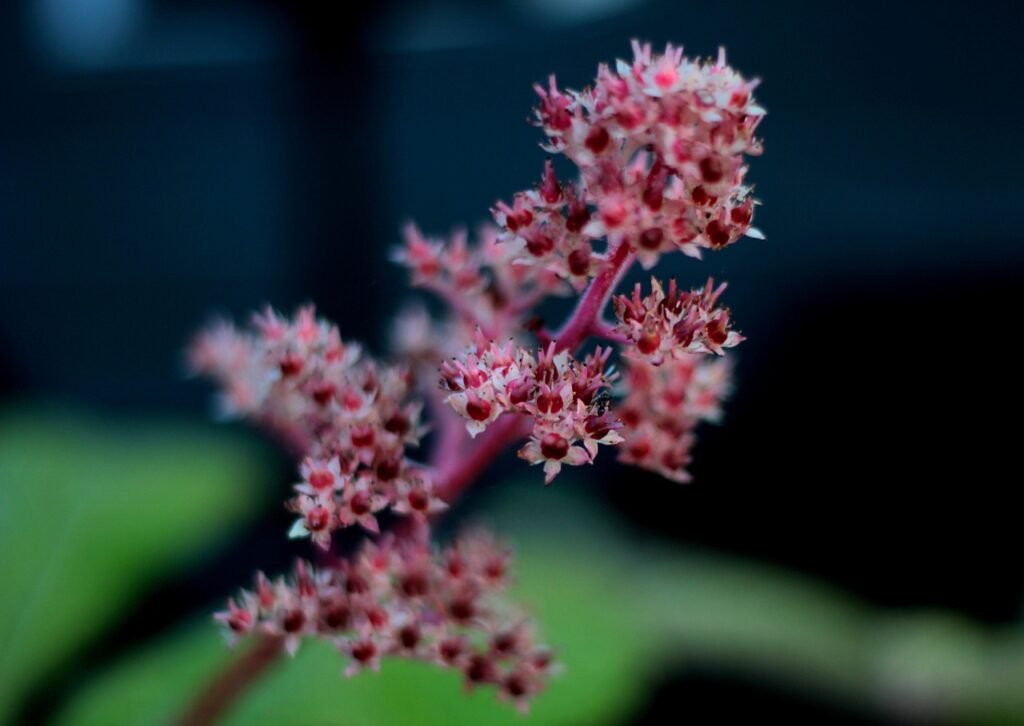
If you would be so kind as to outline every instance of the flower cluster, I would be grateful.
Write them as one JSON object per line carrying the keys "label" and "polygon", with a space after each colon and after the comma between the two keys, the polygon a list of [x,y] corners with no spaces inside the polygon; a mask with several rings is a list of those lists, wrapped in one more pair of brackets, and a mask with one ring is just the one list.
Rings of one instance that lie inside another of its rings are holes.
{"label": "flower cluster", "polygon": [[[290,581],[259,578],[254,592],[244,592],[217,615],[234,638],[255,631],[282,641],[292,652],[304,636],[327,638],[349,658],[349,674],[393,653],[459,669],[469,684],[488,683],[522,706],[543,687],[551,670],[549,651],[534,644],[532,627],[501,598],[509,554],[486,537],[467,537],[443,552],[430,549],[430,523],[506,448],[519,445],[519,457],[543,467],[547,484],[566,466],[593,463],[602,444],[616,446],[619,460],[685,483],[697,424],[718,419],[731,374],[723,353],[744,339],[732,328],[729,310],[718,304],[725,285],[685,291],[653,278],[649,294],[614,295],[635,261],[649,269],[666,253],[679,251],[694,258],[760,232],[751,225],[755,203],[744,160],[762,152],[754,133],[764,112],[751,97],[757,82],[745,80],[724,61],[691,61],[670,45],[662,56],[635,42],[633,62],[599,67],[594,85],[579,92],[539,86],[535,122],[545,131],[547,151],[566,157],[579,171],[572,181],[560,180],[549,160],[538,185],[491,209],[495,226],[483,226],[472,243],[463,231],[442,240],[426,237],[411,223],[393,259],[411,272],[412,285],[439,296],[446,313],[436,321],[423,306],[399,317],[393,339],[399,366],[373,360],[307,307],[288,319],[267,308],[246,332],[220,321],[201,334],[190,349],[191,367],[222,385],[221,411],[250,419],[277,432],[298,454],[301,478],[286,505],[297,517],[290,535],[309,538],[326,550],[319,569],[300,563]],[[357,524],[377,537],[352,558],[340,559],[330,551],[336,530]],[[535,314],[548,297],[576,292],[578,300],[562,327],[551,329]],[[377,514],[386,508],[408,516],[383,536]],[[430,414],[430,451],[422,462],[410,456],[427,432],[423,410]],[[616,348],[626,367],[622,378],[610,363]],[[603,317],[611,300],[616,321]]]}
{"label": "flower cluster", "polygon": [[564,465],[592,463],[600,444],[614,445],[622,440],[616,431],[620,425],[607,410],[608,390],[618,374],[606,365],[612,349],[598,349],[579,362],[566,351],[557,352],[554,342],[535,355],[510,340],[502,347],[491,341],[474,346],[462,356],[445,362],[441,370],[442,385],[449,393],[445,401],[466,421],[466,428],[474,437],[504,413],[523,415],[533,420],[530,438],[518,454],[531,464],[544,464],[545,483],[550,483]]}
{"label": "flower cluster", "polygon": [[674,279],[670,281],[667,293],[657,279],[652,278],[652,293],[641,298],[641,287],[639,283],[635,286],[631,297],[623,295],[615,296],[614,309],[619,322],[618,329],[633,345],[630,351],[631,355],[640,355],[657,366],[667,357],[682,357],[692,353],[711,353],[722,355],[725,348],[735,347],[744,337],[730,328],[730,311],[726,308],[717,306],[718,300],[727,285],[723,283],[716,288],[710,278],[703,290],[679,291]]}
{"label": "flower cluster", "polygon": [[533,627],[504,597],[511,553],[481,532],[462,537],[444,551],[435,551],[420,540],[384,538],[379,544],[368,544],[340,567],[318,569],[299,560],[291,578],[271,582],[259,573],[254,591],[244,591],[214,617],[224,625],[230,643],[254,631],[283,640],[288,651],[294,654],[303,638],[314,637],[333,642],[348,659],[347,676],[365,668],[378,669],[381,658],[390,655],[427,661],[462,671],[468,686],[495,684],[501,695],[526,708],[527,700],[543,688],[552,669],[551,651],[536,642]]}
{"label": "flower cluster", "polygon": [[720,405],[730,388],[730,369],[728,360],[684,353],[665,360],[663,364],[656,366],[640,358],[626,358],[626,388],[628,393],[618,409],[618,414],[624,425],[622,431],[624,442],[618,448],[620,461],[656,472],[668,479],[682,483],[688,482],[690,477],[686,469],[690,461],[695,429],[701,421],[717,422],[721,415]]}
{"label": "flower cluster", "polygon": [[557,275],[543,268],[517,264],[514,251],[507,246],[498,244],[498,230],[488,224],[480,227],[477,244],[470,244],[464,231],[455,232],[448,241],[425,238],[414,225],[410,224],[404,228],[404,243],[392,256],[393,260],[410,269],[413,286],[431,291],[443,299],[469,331],[478,328],[492,338],[516,333],[523,317],[545,297],[566,293],[566,285]]}
{"label": "flower cluster", "polygon": [[344,343],[336,327],[316,317],[312,307],[303,307],[289,320],[268,309],[254,318],[254,331],[242,332],[225,322],[218,322],[197,337],[189,353],[192,370],[218,379],[225,391],[222,406],[227,413],[252,417],[282,434],[294,446],[307,455],[300,468],[302,478],[288,507],[299,515],[292,536],[308,536],[326,548],[335,529],[357,523],[374,532],[379,531],[374,513],[389,505],[399,512],[425,516],[445,506],[433,493],[430,474],[407,459],[406,449],[417,445],[426,428],[420,422],[422,404],[410,399],[412,380],[402,367],[382,365],[362,354],[358,346]]}
{"label": "flower cluster", "polygon": [[547,150],[564,155],[578,167],[581,177],[576,185],[560,184],[549,161],[538,188],[515,195],[511,204],[500,202],[492,212],[502,231],[500,239],[512,245],[523,264],[544,267],[582,288],[606,264],[606,256],[594,253],[594,243],[601,237],[628,243],[646,269],[655,265],[661,254],[677,250],[698,258],[702,249],[721,249],[743,236],[762,237],[751,224],[755,202],[745,181],[744,155],[760,155],[762,146],[753,134],[765,111],[754,102],[752,92],[759,82],[746,80],[725,64],[724,51],[713,64],[689,60],[670,45],[661,57],[635,42],[633,63],[618,62],[615,72],[602,64],[593,87],[578,92],[559,90],[553,75],[547,88],[536,86],[541,102],[535,116],[548,138]]}

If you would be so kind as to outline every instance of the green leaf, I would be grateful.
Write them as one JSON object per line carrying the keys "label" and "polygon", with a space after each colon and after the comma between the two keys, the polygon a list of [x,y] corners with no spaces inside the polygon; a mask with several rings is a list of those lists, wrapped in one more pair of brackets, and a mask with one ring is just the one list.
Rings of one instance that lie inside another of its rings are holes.
{"label": "green leaf", "polygon": [[[632,589],[628,552],[617,553],[613,544],[619,536],[608,524],[577,510],[571,526],[546,517],[516,518],[514,508],[502,507],[498,512],[503,523],[495,529],[514,540],[517,548],[515,597],[526,604],[537,619],[547,642],[554,646],[565,669],[535,701],[527,721],[509,704],[497,702],[492,688],[466,694],[459,674],[426,664],[386,658],[380,674],[362,673],[351,679],[342,678],[343,658],[326,643],[305,643],[294,659],[284,659],[251,690],[229,717],[229,723],[356,724],[521,724],[615,723],[636,707],[650,685],[650,658],[658,649],[656,633]],[[127,660],[86,688],[63,715],[62,722],[74,724],[154,724],[170,722],[209,677],[231,659],[209,621],[170,638]]]}
{"label": "green leaf", "polygon": [[[1019,629],[988,630],[964,620],[930,613],[892,613],[872,608],[843,593],[791,573],[706,552],[664,549],[620,528],[587,503],[567,494],[583,484],[569,478],[557,488],[544,489],[533,482],[503,484],[503,497],[490,508],[497,530],[517,545],[517,595],[530,606],[566,669],[535,702],[528,721],[485,689],[465,695],[458,674],[422,664],[387,659],[380,674],[365,673],[347,681],[340,676],[343,660],[328,644],[305,644],[294,660],[282,659],[227,715],[232,724],[545,724],[622,722],[637,707],[671,662],[707,665],[799,690],[865,711],[918,720],[937,717],[1018,721],[1024,712],[1024,637]],[[62,714],[62,722],[72,724],[162,724],[173,720],[207,680],[231,659],[208,622],[171,636],[126,660],[85,687]]]}
{"label": "green leaf", "polygon": [[234,437],[202,427],[134,420],[130,423],[102,420],[57,410],[21,409],[0,414],[0,550],[3,554],[3,585],[0,589],[0,722],[9,721],[20,700],[34,683],[125,611],[157,577],[184,565],[191,556],[217,542],[266,501],[252,485],[263,480],[261,458],[251,446]]}

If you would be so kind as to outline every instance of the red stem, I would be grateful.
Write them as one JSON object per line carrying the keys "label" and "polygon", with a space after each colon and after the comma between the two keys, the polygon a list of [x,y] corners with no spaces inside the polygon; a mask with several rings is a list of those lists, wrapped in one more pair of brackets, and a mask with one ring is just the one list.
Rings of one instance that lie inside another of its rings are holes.
{"label": "red stem", "polygon": [[431,452],[429,466],[436,470],[449,466],[451,462],[459,458],[459,454],[463,444],[468,438],[468,433],[463,419],[454,414],[451,408],[445,403],[440,391],[435,388],[427,392],[431,416],[436,427],[436,441]]}
{"label": "red stem", "polygon": [[438,474],[437,491],[439,496],[447,502],[454,501],[458,496],[510,443],[527,435],[527,419],[518,415],[505,414],[499,418],[473,443],[472,450],[465,455],[442,463]]}
{"label": "red stem", "polygon": [[551,336],[556,342],[557,350],[574,350],[592,334],[608,301],[616,286],[630,266],[633,260],[631,248],[625,240],[620,240],[609,249],[606,266],[593,280],[580,300],[570,318],[560,331]]}
{"label": "red stem", "polygon": [[204,726],[215,723],[260,676],[272,665],[276,662],[283,649],[283,639],[275,636],[261,636],[241,656],[234,660],[210,681],[176,722],[180,726]]}
{"label": "red stem", "polygon": [[602,320],[597,320],[592,327],[592,335],[607,341],[619,344],[628,344],[631,342],[629,338],[615,329],[612,325]]}

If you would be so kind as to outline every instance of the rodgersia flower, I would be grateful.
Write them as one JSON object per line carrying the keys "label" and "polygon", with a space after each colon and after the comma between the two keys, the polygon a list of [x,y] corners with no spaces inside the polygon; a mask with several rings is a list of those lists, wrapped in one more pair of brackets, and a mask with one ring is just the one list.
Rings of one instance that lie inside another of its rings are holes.
{"label": "rodgersia flower", "polygon": [[316,318],[312,307],[301,308],[291,320],[269,309],[254,318],[255,332],[240,332],[221,322],[199,336],[193,346],[191,360],[196,371],[218,378],[227,391],[246,391],[246,407],[234,407],[235,414],[250,416],[279,432],[292,446],[307,454],[300,469],[303,478],[287,506],[299,515],[290,534],[309,537],[326,549],[336,529],[357,524],[372,532],[379,531],[375,514],[399,501],[401,489],[413,478],[436,510],[431,477],[408,462],[407,449],[417,446],[425,430],[420,420],[422,405],[410,397],[412,380],[407,370],[397,366],[383,365],[362,354],[360,348],[343,342],[336,327]]}
{"label": "rodgersia flower", "polygon": [[535,118],[548,137],[547,150],[567,156],[581,171],[575,186],[559,184],[549,164],[538,189],[516,195],[512,204],[498,203],[493,214],[502,230],[500,238],[510,243],[523,263],[543,266],[580,286],[582,280],[601,271],[606,257],[592,251],[596,241],[604,237],[628,244],[646,269],[654,266],[662,254],[677,250],[699,258],[703,249],[720,249],[745,236],[762,237],[751,224],[755,202],[745,181],[747,170],[742,157],[762,153],[754,132],[765,111],[752,100],[757,81],[747,81],[726,65],[723,51],[714,63],[690,61],[669,44],[663,56],[652,55],[650,46],[635,44],[633,63],[618,62],[615,71],[600,65],[594,86],[580,91],[560,91],[553,75],[547,87],[535,87],[542,101]]}
{"label": "rodgersia flower", "polygon": [[660,364],[666,356],[680,357],[693,353],[712,353],[722,356],[724,349],[734,347],[744,338],[730,327],[730,314],[728,309],[716,305],[726,286],[725,282],[716,288],[710,278],[704,289],[685,292],[678,290],[675,280],[670,280],[667,293],[657,279],[651,278],[652,292],[641,299],[639,283],[635,287],[631,298],[621,294],[614,299],[615,313],[619,320],[618,330],[634,344],[629,354],[642,356],[655,365]]}
{"label": "rodgersia flower", "polygon": [[476,436],[503,414],[526,416],[533,420],[533,429],[530,439],[518,454],[531,464],[544,464],[545,482],[550,483],[564,465],[578,465],[592,462],[599,444],[616,444],[621,440],[615,432],[619,424],[608,419],[603,407],[607,390],[618,375],[605,367],[611,350],[599,348],[581,362],[574,359],[565,351],[557,352],[554,343],[534,354],[509,342],[502,347],[490,342],[478,349],[475,345],[463,357],[447,361],[442,368],[442,385],[449,393],[445,399],[455,412],[467,420],[466,426],[472,436]]}
{"label": "rodgersia flower", "polygon": [[[300,458],[299,479],[286,506],[295,516],[290,535],[310,539],[326,552],[319,567],[299,562],[292,577],[271,582],[260,574],[254,592],[243,592],[216,615],[233,641],[256,632],[294,651],[305,638],[321,637],[337,645],[350,675],[398,655],[461,670],[467,685],[490,685],[522,707],[544,687],[553,668],[551,650],[536,643],[535,627],[504,595],[511,553],[485,534],[472,534],[439,551],[430,544],[431,523],[504,449],[517,445],[520,458],[543,467],[546,485],[565,467],[595,463],[602,446],[614,447],[618,460],[684,483],[698,424],[719,419],[731,376],[726,351],[743,340],[720,301],[725,284],[686,291],[652,277],[650,293],[637,284],[628,296],[614,292],[635,261],[647,270],[674,251],[695,258],[760,233],[752,224],[756,201],[747,180],[747,159],[762,153],[755,131],[765,112],[752,97],[758,81],[746,79],[726,65],[724,52],[714,61],[690,60],[670,44],[661,55],[634,41],[632,61],[599,66],[594,84],[579,91],[560,89],[553,76],[536,90],[540,100],[534,119],[544,132],[546,151],[564,156],[577,170],[561,179],[548,159],[535,186],[493,204],[492,224],[437,240],[409,224],[393,259],[409,270],[413,286],[436,295],[446,311],[436,320],[422,306],[400,316],[394,328],[392,362],[368,355],[307,306],[288,318],[267,307],[246,331],[221,320],[199,335],[188,352],[191,368],[221,384],[220,412],[250,419],[276,432]],[[563,326],[551,328],[535,314],[548,297],[574,294],[579,298]],[[357,525],[374,537],[350,558],[331,552],[336,530]],[[432,449],[420,460],[413,456],[428,430]],[[610,302],[615,321],[604,319]]]}
{"label": "rodgersia flower", "polygon": [[366,546],[341,568],[317,568],[300,561],[291,577],[262,588],[263,596],[246,590],[229,602],[226,610],[217,614],[232,641],[253,631],[283,639],[293,654],[305,638],[318,638],[333,643],[348,661],[345,673],[350,676],[365,668],[376,669],[382,656],[395,656],[428,661],[460,670],[469,686],[490,684],[521,705],[545,686],[551,667],[550,650],[536,642],[533,628],[502,594],[508,579],[508,551],[492,539],[479,533],[469,533],[444,550],[434,550],[421,540],[385,538],[379,546]]}
{"label": "rodgersia flower", "polygon": [[673,481],[686,482],[690,480],[687,468],[694,439],[693,432],[701,421],[717,421],[721,414],[720,403],[730,390],[728,361],[691,354],[683,354],[668,359],[656,366],[640,358],[627,358],[626,388],[628,392],[619,409],[624,442],[619,448],[619,460],[654,471]]}

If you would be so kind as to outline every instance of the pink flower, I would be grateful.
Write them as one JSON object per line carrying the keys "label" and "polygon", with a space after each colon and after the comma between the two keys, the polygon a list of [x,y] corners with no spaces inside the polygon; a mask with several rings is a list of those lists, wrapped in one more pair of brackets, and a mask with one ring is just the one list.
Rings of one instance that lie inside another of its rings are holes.
{"label": "pink flower", "polygon": [[226,635],[229,643],[232,647],[240,638],[252,631],[256,624],[258,615],[258,600],[250,593],[243,593],[238,600],[228,598],[227,603],[227,610],[215,613],[214,619],[226,627]]}
{"label": "pink flower", "polygon": [[625,387],[628,392],[618,411],[624,425],[621,431],[624,441],[618,448],[620,461],[652,470],[673,481],[686,482],[690,479],[687,468],[690,461],[695,429],[703,421],[717,421],[720,415],[720,403],[729,391],[729,368],[726,361],[689,354],[666,359],[662,365],[656,366],[639,357],[629,359]]}
{"label": "pink flower", "polygon": [[295,498],[291,503],[292,509],[301,515],[295,522],[289,533],[290,537],[303,537],[308,536],[323,549],[327,549],[330,545],[332,532],[338,527],[334,522],[338,515],[332,501],[308,496],[303,494]]}
{"label": "pink flower", "polygon": [[670,281],[667,293],[657,279],[651,278],[652,293],[641,298],[639,283],[635,286],[632,297],[621,295],[615,298],[615,311],[619,321],[618,330],[634,344],[631,354],[643,357],[657,366],[668,356],[679,357],[694,353],[712,353],[722,356],[723,350],[741,343],[744,337],[730,328],[730,314],[727,308],[717,306],[718,299],[726,287],[724,283],[715,289],[710,278],[704,289],[682,292],[677,289],[675,281]]}
{"label": "pink flower", "polygon": [[448,505],[435,495],[430,479],[410,477],[399,484],[393,509],[397,513],[414,516],[423,519],[448,509]]}
{"label": "pink flower", "polygon": [[374,487],[371,479],[367,477],[361,477],[351,482],[346,488],[343,499],[338,508],[338,518],[346,526],[355,523],[359,524],[368,531],[375,534],[380,531],[375,514],[389,505],[389,498],[374,491]]}
{"label": "pink flower", "polygon": [[[634,41],[632,61],[598,66],[594,83],[580,91],[559,89],[554,76],[535,88],[540,100],[533,117],[545,136],[544,148],[577,167],[560,178],[548,158],[534,187],[509,194],[490,209],[494,224],[433,239],[409,223],[393,259],[410,272],[411,284],[436,296],[446,312],[435,321],[423,306],[399,316],[392,337],[394,360],[369,356],[306,305],[288,317],[267,306],[245,331],[219,320],[198,336],[187,354],[191,369],[218,382],[222,414],[249,418],[277,434],[300,459],[300,479],[285,506],[297,516],[290,533],[329,551],[337,529],[356,525],[379,536],[378,514],[388,508],[405,519],[346,559],[327,553],[319,570],[299,561],[291,577],[271,582],[259,574],[254,592],[243,592],[215,616],[233,641],[255,631],[281,637],[292,654],[304,638],[317,637],[334,643],[347,661],[345,675],[379,667],[382,657],[408,657],[458,670],[468,687],[489,686],[523,711],[555,672],[550,649],[537,645],[533,627],[505,598],[512,553],[483,532],[466,535],[441,552],[430,546],[430,524],[507,447],[520,443],[519,457],[543,468],[546,485],[565,467],[593,463],[603,446],[615,446],[619,461],[654,471],[673,481],[685,482],[698,425],[719,420],[732,369],[720,356],[743,340],[720,301],[725,284],[686,291],[652,278],[650,293],[614,294],[635,261],[648,270],[676,251],[694,259],[760,233],[752,224],[757,202],[747,181],[748,159],[762,153],[756,129],[765,112],[752,97],[757,85],[727,66],[723,51],[715,61],[690,60],[670,44],[661,55]],[[575,294],[578,298],[563,325],[551,328],[537,315],[550,297]],[[430,451],[421,459],[416,451],[428,430]],[[616,320],[604,319],[610,301]]]}
{"label": "pink flower", "polygon": [[563,465],[575,466],[592,462],[592,457],[584,447],[573,445],[577,438],[576,433],[564,427],[549,427],[537,426],[528,443],[519,450],[519,456],[532,465],[544,463],[545,484],[549,484],[561,470]]}
{"label": "pink flower", "polygon": [[298,492],[312,496],[329,495],[343,487],[344,483],[341,472],[339,458],[335,456],[328,460],[318,459],[311,457],[304,458],[300,471],[304,481],[294,487]]}
{"label": "pink flower", "polygon": [[[533,627],[501,594],[508,577],[509,552],[486,533],[477,532],[458,538],[448,550],[437,551],[423,542],[386,540],[381,546],[368,544],[337,568],[315,569],[300,560],[289,580],[281,579],[272,588],[261,575],[258,581],[260,594],[244,592],[217,616],[233,641],[255,630],[284,638],[289,652],[294,653],[303,639],[316,637],[335,643],[348,661],[344,674],[350,677],[365,669],[378,670],[383,657],[401,657],[434,662],[441,666],[460,669],[470,684],[497,686],[500,693],[521,703],[542,690],[551,671],[549,650],[537,644]],[[520,689],[518,679],[525,678],[525,687]]]}

